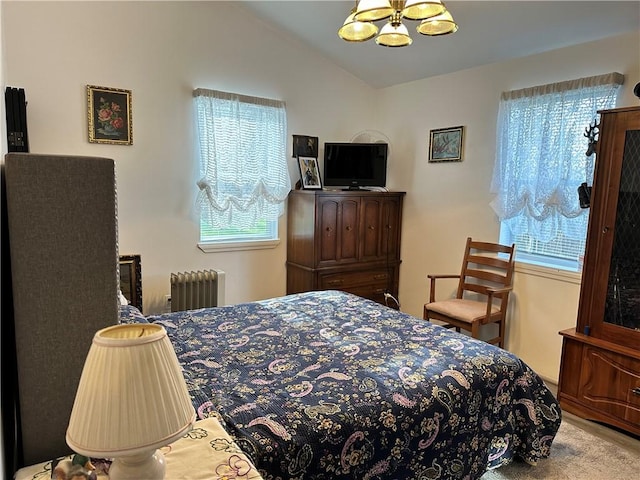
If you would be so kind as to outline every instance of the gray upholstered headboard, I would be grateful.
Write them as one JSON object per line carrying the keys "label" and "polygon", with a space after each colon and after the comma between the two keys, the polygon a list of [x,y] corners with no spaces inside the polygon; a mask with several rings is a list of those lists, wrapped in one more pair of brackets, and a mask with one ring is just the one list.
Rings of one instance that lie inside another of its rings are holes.
{"label": "gray upholstered headboard", "polygon": [[[15,332],[14,387],[17,391],[15,428],[17,433],[15,442],[5,434],[4,443],[15,448],[16,465],[5,465],[8,470],[54,458],[70,451],[65,442],[65,433],[82,368],[94,333],[99,329],[117,322],[117,245],[115,176],[113,160],[104,158],[14,153],[6,155],[3,170],[6,207],[3,229],[3,243],[8,239],[9,253],[3,256],[3,281],[7,260],[10,256],[11,284],[2,286],[3,317],[3,398],[12,391],[6,362],[7,322],[11,321]],[[7,293],[12,295],[13,319],[5,318],[7,297]],[[3,399],[3,423],[7,416]]]}

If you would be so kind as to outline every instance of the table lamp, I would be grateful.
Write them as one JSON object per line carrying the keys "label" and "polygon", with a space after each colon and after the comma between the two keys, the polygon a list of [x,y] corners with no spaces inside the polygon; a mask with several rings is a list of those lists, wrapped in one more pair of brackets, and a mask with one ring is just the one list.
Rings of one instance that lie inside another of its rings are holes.
{"label": "table lamp", "polygon": [[164,455],[157,449],[185,435],[191,429],[196,417],[178,360],[165,330],[161,325],[139,323],[113,326],[98,331],[92,341],[81,376],[66,435],[66,442],[74,452],[93,458],[113,458],[109,473],[110,480],[164,479],[165,467]]}

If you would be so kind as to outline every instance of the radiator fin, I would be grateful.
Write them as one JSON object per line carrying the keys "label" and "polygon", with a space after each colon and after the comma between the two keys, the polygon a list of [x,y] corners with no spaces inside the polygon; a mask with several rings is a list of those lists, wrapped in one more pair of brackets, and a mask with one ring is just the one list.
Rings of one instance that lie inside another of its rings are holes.
{"label": "radiator fin", "polygon": [[225,272],[220,270],[210,269],[212,270],[171,273],[170,277],[171,289],[171,311],[173,312],[220,306],[224,304],[224,288]]}

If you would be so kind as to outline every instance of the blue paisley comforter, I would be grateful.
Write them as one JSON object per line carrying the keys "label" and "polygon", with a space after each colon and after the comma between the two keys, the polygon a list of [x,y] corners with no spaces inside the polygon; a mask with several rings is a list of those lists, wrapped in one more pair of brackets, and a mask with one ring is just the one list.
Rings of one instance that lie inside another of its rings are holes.
{"label": "blue paisley comforter", "polygon": [[219,308],[187,311],[148,317],[146,320],[164,325],[175,347],[200,418],[218,414],[266,480],[287,479],[477,479],[486,471],[518,458],[532,464],[548,456],[552,441],[562,421],[558,402],[537,375],[517,357],[498,348],[344,292],[328,291],[307,293]]}

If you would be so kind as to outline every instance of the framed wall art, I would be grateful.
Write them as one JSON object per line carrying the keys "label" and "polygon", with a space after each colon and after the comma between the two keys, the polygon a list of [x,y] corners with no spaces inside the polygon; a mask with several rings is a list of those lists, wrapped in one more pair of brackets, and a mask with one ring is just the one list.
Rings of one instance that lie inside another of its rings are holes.
{"label": "framed wall art", "polygon": [[133,143],[132,138],[132,99],[131,90],[103,87],[91,85],[87,85],[88,121],[89,143],[96,143],[130,145]]}
{"label": "framed wall art", "polygon": [[303,189],[322,189],[322,185],[317,159],[313,157],[306,157],[298,156],[298,165],[300,170],[301,180],[301,185]]}
{"label": "framed wall art", "polygon": [[293,135],[293,157],[311,157],[318,158],[318,137],[307,136],[299,135]]}
{"label": "framed wall art", "polygon": [[130,304],[138,308],[142,313],[142,294],[141,271],[141,256],[137,254],[135,255],[119,255],[120,290]]}
{"label": "framed wall art", "polygon": [[464,127],[460,126],[447,128],[430,130],[429,153],[429,162],[451,162],[462,161],[463,155]]}

